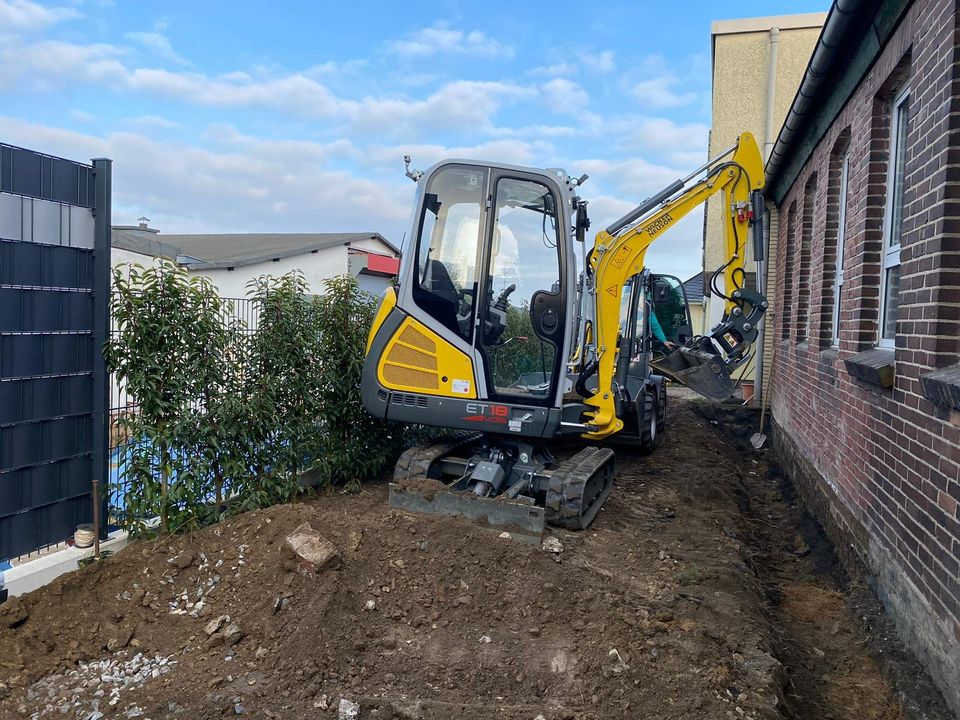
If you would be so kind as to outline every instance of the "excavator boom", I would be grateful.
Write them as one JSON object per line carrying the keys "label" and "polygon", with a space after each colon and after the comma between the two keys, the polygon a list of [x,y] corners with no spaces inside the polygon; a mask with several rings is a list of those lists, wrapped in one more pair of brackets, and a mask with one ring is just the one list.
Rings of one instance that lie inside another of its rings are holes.
{"label": "excavator boom", "polygon": [[[743,287],[745,251],[753,229],[761,232],[760,217],[763,211],[761,191],[764,184],[764,170],[758,146],[751,133],[742,133],[732,148],[684,180],[679,180],[597,235],[589,265],[595,296],[594,336],[596,359],[593,366],[598,377],[597,392],[584,402],[594,409],[588,422],[592,429],[583,436],[599,440],[623,429],[623,421],[616,416],[612,385],[621,293],[625,282],[643,269],[648,247],[690,212],[718,193],[722,193],[725,244],[728,260],[711,280],[711,286],[726,299],[725,319],[706,337],[696,337],[655,365],[668,376],[713,399],[723,400],[731,394],[730,371],[746,362],[750,348],[757,335],[757,323],[768,305],[764,297]],[[723,288],[715,281],[722,272]],[[702,171],[703,177],[687,187]]]}

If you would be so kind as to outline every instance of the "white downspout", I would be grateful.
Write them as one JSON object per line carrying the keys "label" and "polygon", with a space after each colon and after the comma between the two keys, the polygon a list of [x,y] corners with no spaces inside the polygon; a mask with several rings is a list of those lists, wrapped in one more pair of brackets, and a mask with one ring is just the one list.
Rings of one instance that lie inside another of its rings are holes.
{"label": "white downspout", "polygon": [[[768,66],[765,113],[764,162],[768,160],[775,143],[775,109],[777,70],[780,29],[772,26],[769,31]],[[766,320],[763,320],[757,346],[757,354],[755,386],[755,396],[762,404],[764,400],[764,381],[770,374],[764,363]],[[759,291],[765,294],[767,290],[766,271],[770,245],[769,234],[765,240],[764,260],[757,260],[757,283]],[[769,233],[769,214],[767,220],[767,230]]]}
{"label": "white downspout", "polygon": [[765,123],[764,159],[765,163],[769,158],[776,140],[775,133],[776,129],[774,125],[777,71],[779,40],[780,31],[778,27],[772,27],[769,31],[769,42],[767,87],[765,111],[766,112]]}

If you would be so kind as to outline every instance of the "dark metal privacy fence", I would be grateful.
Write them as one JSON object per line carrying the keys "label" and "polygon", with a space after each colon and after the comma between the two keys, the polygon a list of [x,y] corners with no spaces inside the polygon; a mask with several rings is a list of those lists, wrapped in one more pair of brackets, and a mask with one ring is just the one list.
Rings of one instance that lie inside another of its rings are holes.
{"label": "dark metal privacy fence", "polygon": [[98,159],[87,165],[0,143],[0,561],[63,541],[74,533],[77,524],[90,522],[93,514],[92,480],[107,478],[107,374],[101,349],[107,336],[109,287],[111,210],[111,161]]}

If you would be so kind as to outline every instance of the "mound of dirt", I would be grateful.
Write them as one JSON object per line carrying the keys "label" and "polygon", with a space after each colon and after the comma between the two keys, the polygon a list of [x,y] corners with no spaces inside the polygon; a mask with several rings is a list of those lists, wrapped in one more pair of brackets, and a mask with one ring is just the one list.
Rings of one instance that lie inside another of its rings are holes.
{"label": "mound of dirt", "polygon": [[[117,555],[66,576],[24,598],[9,624],[0,626],[0,717],[80,717],[214,718],[244,716],[277,719],[350,717],[354,703],[361,718],[598,720],[602,718],[779,718],[786,680],[765,591],[751,567],[742,502],[745,461],[730,454],[719,433],[683,404],[669,416],[673,426],[664,446],[648,458],[618,449],[616,488],[592,528],[582,534],[551,530],[549,548],[519,543],[459,519],[413,515],[388,509],[384,483],[370,483],[360,495],[327,495],[240,516],[190,535],[133,544]],[[280,551],[286,537],[305,522],[335,546],[339,561],[313,573],[284,569]]]}

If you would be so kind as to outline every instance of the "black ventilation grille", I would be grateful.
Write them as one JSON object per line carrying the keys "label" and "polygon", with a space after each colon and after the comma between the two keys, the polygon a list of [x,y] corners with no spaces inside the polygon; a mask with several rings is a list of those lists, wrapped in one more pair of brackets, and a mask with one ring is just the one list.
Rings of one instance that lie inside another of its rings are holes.
{"label": "black ventilation grille", "polygon": [[403,393],[391,393],[391,404],[400,406],[426,408],[428,403],[427,398],[423,396]]}

